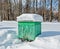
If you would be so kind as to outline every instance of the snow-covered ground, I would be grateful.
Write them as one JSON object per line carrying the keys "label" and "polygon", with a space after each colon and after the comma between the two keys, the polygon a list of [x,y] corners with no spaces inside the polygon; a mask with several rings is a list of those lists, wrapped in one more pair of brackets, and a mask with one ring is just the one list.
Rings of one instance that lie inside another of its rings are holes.
{"label": "snow-covered ground", "polygon": [[[0,22],[0,49],[60,49],[60,32],[59,29],[60,29],[60,23],[58,23],[56,24],[56,23],[49,23],[49,22],[43,23],[44,25],[42,25],[42,28],[43,30],[42,30],[42,34],[37,37],[33,42],[27,42],[25,41],[25,42],[22,42],[20,40],[17,39],[17,33],[16,32],[17,32],[17,22],[14,21],[3,21],[3,22]],[[50,24],[50,25],[46,25],[46,24]],[[56,26],[58,26],[56,27]],[[46,25],[46,26],[45,25]],[[44,26],[45,26],[45,27]],[[54,27],[55,26],[55,27]],[[58,27],[58,28],[57,28]],[[44,28],[44,29],[43,28]],[[50,28],[50,29],[49,28]]]}

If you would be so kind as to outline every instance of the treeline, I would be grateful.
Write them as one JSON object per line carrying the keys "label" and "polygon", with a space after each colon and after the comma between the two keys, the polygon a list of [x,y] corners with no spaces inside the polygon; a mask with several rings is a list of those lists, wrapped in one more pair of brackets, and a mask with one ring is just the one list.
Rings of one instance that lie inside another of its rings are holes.
{"label": "treeline", "polygon": [[22,14],[23,13],[34,13],[42,15],[44,19],[44,21],[49,21],[50,22],[54,20],[55,22],[55,20],[60,21],[60,0],[56,0],[58,1],[58,11],[53,12],[53,5],[52,7],[53,3],[53,0],[48,0],[50,7],[48,10],[46,6],[47,6],[47,0],[0,0],[0,15],[2,20],[16,20],[16,17]]}

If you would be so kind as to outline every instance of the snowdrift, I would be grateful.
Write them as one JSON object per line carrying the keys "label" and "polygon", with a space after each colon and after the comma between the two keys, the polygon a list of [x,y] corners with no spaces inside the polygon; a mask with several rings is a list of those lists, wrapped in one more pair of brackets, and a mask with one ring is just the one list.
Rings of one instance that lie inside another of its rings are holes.
{"label": "snowdrift", "polygon": [[35,41],[31,42],[22,42],[16,38],[17,34],[16,36],[17,32],[16,34],[17,28],[17,22],[13,21],[14,22],[10,21],[4,21],[6,22],[2,21],[4,22],[0,22],[0,49],[60,49],[60,29],[59,31],[60,27],[60,23],[54,23],[50,22],[52,23],[48,22],[42,22],[42,34],[35,39]]}

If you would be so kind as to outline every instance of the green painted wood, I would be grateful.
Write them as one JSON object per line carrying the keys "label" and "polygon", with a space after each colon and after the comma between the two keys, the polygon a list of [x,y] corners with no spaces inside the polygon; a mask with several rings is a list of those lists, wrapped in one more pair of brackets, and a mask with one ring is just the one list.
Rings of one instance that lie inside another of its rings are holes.
{"label": "green painted wood", "polygon": [[18,22],[18,38],[22,38],[28,40],[26,39],[30,40],[34,40],[40,33],[41,35],[41,22],[34,22],[30,21],[32,22],[28,21],[25,22],[21,21],[23,22]]}

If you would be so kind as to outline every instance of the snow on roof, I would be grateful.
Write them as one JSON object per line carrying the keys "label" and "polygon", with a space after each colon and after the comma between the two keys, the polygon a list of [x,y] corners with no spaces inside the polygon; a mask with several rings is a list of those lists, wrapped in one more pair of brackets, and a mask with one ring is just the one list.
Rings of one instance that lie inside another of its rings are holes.
{"label": "snow on roof", "polygon": [[42,22],[43,21],[43,17],[41,15],[35,14],[23,14],[17,17],[17,21],[37,21]]}

